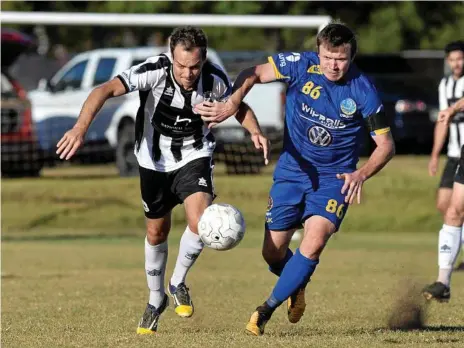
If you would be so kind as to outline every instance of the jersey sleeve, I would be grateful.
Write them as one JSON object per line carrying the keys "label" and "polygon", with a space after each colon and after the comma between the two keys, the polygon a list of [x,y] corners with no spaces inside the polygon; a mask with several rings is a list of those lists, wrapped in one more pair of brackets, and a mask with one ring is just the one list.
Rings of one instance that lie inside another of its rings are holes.
{"label": "jersey sleeve", "polygon": [[275,76],[277,81],[282,81],[291,84],[298,79],[298,65],[301,61],[301,57],[300,53],[288,52],[282,52],[268,57],[268,61],[272,66],[274,70]]}
{"label": "jersey sleeve", "polygon": [[371,84],[365,95],[364,102],[361,107],[361,112],[362,116],[371,135],[372,136],[379,135],[390,132],[390,127],[389,127],[384,107],[375,87]]}
{"label": "jersey sleeve", "polygon": [[449,105],[448,106],[448,101],[446,97],[446,78],[443,78],[440,83],[439,86],[438,90],[439,98],[439,107],[440,111],[447,109]]}
{"label": "jersey sleeve", "polygon": [[214,95],[218,95],[218,101],[223,101],[227,100],[230,96],[232,92],[232,84],[230,80],[225,71],[219,68],[220,72],[215,80],[214,89]]}
{"label": "jersey sleeve", "polygon": [[125,87],[127,93],[135,91],[144,91],[149,90],[156,86],[160,80],[164,77],[165,71],[164,67],[167,66],[166,58],[160,56],[160,57],[151,58],[140,64],[131,67],[125,70],[118,75],[117,76],[121,81]]}

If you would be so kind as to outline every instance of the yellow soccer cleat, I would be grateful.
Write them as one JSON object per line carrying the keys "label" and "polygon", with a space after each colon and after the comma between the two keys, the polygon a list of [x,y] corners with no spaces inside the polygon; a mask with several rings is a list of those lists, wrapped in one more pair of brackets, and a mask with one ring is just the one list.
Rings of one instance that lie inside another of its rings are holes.
{"label": "yellow soccer cleat", "polygon": [[272,312],[266,310],[264,306],[259,306],[256,310],[251,316],[246,326],[246,333],[257,336],[260,336],[264,334],[265,325],[269,320],[271,318]]}
{"label": "yellow soccer cleat", "polygon": [[288,319],[290,323],[296,323],[300,320],[304,313],[306,307],[305,298],[305,289],[303,288],[298,290],[292,295],[288,298],[287,303],[287,311]]}
{"label": "yellow soccer cleat", "polygon": [[166,294],[163,302],[159,308],[157,308],[149,304],[148,304],[142,317],[138,325],[136,333],[142,335],[152,335],[156,333],[158,325],[159,318],[169,304],[169,300]]}
{"label": "yellow soccer cleat", "polygon": [[174,300],[175,312],[178,316],[185,318],[191,317],[194,313],[194,307],[189,292],[189,290],[184,283],[180,283],[177,287],[173,287],[170,283],[167,290],[169,294]]}

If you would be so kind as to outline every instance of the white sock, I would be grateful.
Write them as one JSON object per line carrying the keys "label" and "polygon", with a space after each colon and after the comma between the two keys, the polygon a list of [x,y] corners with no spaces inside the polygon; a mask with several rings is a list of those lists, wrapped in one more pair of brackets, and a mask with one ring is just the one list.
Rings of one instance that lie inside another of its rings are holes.
{"label": "white sock", "polygon": [[449,287],[450,285],[451,276],[454,264],[460,251],[461,243],[462,227],[457,227],[444,224],[442,228],[439,233],[438,257],[439,271],[439,275],[437,281],[442,283]]}
{"label": "white sock", "polygon": [[464,264],[464,223],[462,227],[461,238],[461,251],[462,261]]}
{"label": "white sock", "polygon": [[185,282],[185,279],[189,270],[193,265],[201,252],[204,246],[204,245],[199,236],[191,231],[188,226],[187,226],[181,238],[179,252],[176,263],[174,271],[170,282],[172,286],[177,286],[181,283]]}
{"label": "white sock", "polygon": [[148,287],[150,291],[149,299],[149,303],[157,308],[162,304],[165,295],[164,286],[164,279],[168,253],[168,246],[167,241],[157,245],[150,245],[145,237],[145,267]]}

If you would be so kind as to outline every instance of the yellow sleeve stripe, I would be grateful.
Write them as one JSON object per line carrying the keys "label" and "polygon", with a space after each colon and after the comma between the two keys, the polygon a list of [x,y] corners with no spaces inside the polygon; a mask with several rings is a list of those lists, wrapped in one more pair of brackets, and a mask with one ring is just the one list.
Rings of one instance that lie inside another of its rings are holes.
{"label": "yellow sleeve stripe", "polygon": [[390,132],[390,127],[386,127],[386,128],[379,129],[372,132],[370,133],[373,135],[379,135],[384,134]]}
{"label": "yellow sleeve stripe", "polygon": [[277,68],[277,67],[271,55],[270,57],[269,55],[268,60],[268,61],[273,67],[276,79],[281,79],[290,78],[287,76],[285,76],[281,74]]}

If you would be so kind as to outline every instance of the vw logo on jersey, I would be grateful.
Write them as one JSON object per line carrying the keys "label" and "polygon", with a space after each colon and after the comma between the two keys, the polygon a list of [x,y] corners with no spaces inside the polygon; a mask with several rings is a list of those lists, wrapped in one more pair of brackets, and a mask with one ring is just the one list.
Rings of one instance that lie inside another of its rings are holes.
{"label": "vw logo on jersey", "polygon": [[341,110],[345,116],[349,116],[353,115],[356,111],[357,110],[355,101],[353,99],[349,98],[347,98],[342,101],[340,105]]}
{"label": "vw logo on jersey", "polygon": [[292,52],[292,55],[290,55],[286,56],[286,60],[292,62],[296,62],[300,60],[300,54],[298,53]]}
{"label": "vw logo on jersey", "polygon": [[308,131],[308,137],[310,141],[310,142],[317,146],[324,147],[325,147],[331,144],[332,140],[332,136],[328,130],[323,127],[319,126],[312,126]]}

